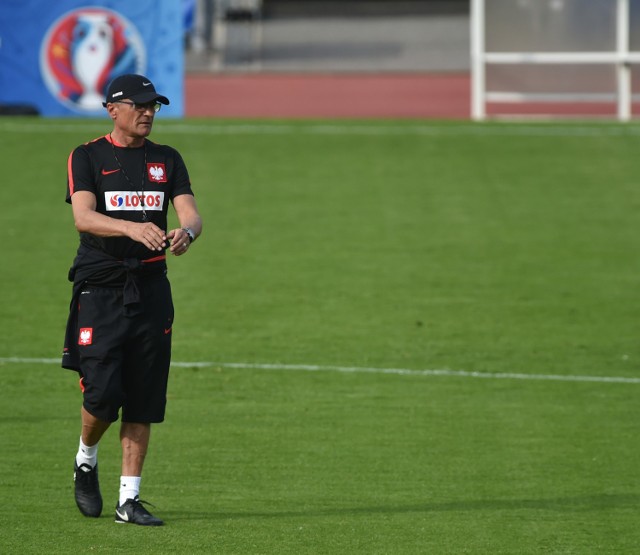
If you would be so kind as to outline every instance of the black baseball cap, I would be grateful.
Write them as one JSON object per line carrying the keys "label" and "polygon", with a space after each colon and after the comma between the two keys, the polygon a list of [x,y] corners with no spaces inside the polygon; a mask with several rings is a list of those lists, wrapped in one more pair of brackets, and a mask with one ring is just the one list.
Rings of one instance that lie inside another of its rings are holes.
{"label": "black baseball cap", "polygon": [[102,103],[105,108],[108,104],[123,99],[129,99],[137,103],[142,104],[150,102],[155,100],[165,105],[170,105],[168,98],[157,93],[153,84],[149,79],[142,75],[134,74],[124,74],[113,79],[107,88],[106,101]]}

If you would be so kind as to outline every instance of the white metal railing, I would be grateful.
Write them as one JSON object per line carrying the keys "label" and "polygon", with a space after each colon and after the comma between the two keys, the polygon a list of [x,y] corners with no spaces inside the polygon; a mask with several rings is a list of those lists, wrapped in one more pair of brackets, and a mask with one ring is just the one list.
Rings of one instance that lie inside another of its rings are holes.
{"label": "white metal railing", "polygon": [[[633,98],[631,87],[631,64],[640,64],[640,52],[629,51],[629,30],[630,26],[629,9],[629,0],[616,0],[616,50],[607,52],[603,51],[593,52],[486,52],[485,47],[485,0],[471,0],[471,73],[472,77],[471,96],[471,112],[473,120],[482,120],[487,118],[486,102],[606,102],[615,101],[617,105],[617,116],[620,121],[627,121],[631,119],[631,105]],[[616,94],[596,93],[527,93],[515,91],[486,91],[486,64],[603,64],[614,65],[616,73]]]}

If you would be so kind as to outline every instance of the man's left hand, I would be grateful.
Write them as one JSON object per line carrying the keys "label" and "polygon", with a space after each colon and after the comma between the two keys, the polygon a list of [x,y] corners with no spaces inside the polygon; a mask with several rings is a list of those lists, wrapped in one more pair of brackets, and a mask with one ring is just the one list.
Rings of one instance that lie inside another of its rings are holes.
{"label": "man's left hand", "polygon": [[188,249],[190,245],[191,241],[189,236],[184,229],[179,228],[170,231],[167,235],[167,239],[169,239],[171,244],[169,250],[173,255],[179,256],[185,253]]}

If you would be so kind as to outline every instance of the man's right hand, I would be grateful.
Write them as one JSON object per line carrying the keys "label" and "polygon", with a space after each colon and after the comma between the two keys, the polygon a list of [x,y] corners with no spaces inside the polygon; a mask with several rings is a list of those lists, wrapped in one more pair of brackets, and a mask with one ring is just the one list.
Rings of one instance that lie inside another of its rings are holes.
{"label": "man's right hand", "polygon": [[162,251],[167,245],[167,240],[166,233],[155,224],[151,222],[140,223],[130,222],[130,226],[128,234],[131,239],[141,243],[151,250]]}

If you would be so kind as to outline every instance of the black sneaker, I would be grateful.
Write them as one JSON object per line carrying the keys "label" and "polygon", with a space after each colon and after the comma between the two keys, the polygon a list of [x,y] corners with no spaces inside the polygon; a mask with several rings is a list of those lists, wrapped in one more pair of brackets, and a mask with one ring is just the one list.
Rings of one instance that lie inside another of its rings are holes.
{"label": "black sneaker", "polygon": [[97,463],[93,468],[84,463],[79,466],[74,460],[74,474],[75,496],[76,504],[83,515],[90,517],[99,517],[102,511],[103,506],[103,502],[99,487]]}
{"label": "black sneaker", "polygon": [[142,504],[144,503],[149,504],[148,502],[140,500],[138,495],[133,499],[127,499],[125,503],[122,506],[118,503],[116,507],[115,518],[115,522],[120,523],[128,523],[146,526],[160,526],[164,524],[162,520],[151,515]]}

